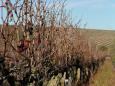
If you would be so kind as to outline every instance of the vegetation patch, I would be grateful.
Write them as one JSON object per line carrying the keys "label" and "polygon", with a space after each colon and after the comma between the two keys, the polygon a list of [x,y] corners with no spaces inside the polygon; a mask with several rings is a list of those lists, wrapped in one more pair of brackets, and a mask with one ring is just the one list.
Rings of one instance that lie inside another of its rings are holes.
{"label": "vegetation patch", "polygon": [[100,67],[99,71],[97,73],[93,78],[91,83],[90,86],[114,86],[115,84],[114,85],[115,81],[115,75],[113,69],[112,63],[111,60],[106,60],[108,61],[105,61],[104,65]]}

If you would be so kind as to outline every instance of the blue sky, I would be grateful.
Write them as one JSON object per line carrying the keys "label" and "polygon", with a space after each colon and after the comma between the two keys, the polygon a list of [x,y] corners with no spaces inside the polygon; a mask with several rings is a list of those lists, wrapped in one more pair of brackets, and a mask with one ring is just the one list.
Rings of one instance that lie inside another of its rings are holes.
{"label": "blue sky", "polygon": [[[82,19],[81,23],[81,27],[83,27],[83,25],[87,23],[87,26],[85,27],[89,28],[94,29],[92,28],[97,29],[106,29],[111,30],[109,29],[115,30],[115,0],[69,0],[65,3],[67,3],[66,8],[67,10],[71,10],[72,11],[72,15],[74,20],[74,22],[76,22],[80,19]],[[12,0],[10,1],[14,1],[16,0]],[[1,11],[0,13],[1,15]]]}
{"label": "blue sky", "polygon": [[74,22],[78,22],[76,20],[80,19],[80,18],[82,19],[81,26],[83,26],[83,24],[87,23],[87,26],[85,27],[89,28],[104,29],[108,29],[108,30],[110,29],[115,30],[115,0],[68,0],[67,5],[67,7],[65,7],[69,10],[72,10],[74,18]]}

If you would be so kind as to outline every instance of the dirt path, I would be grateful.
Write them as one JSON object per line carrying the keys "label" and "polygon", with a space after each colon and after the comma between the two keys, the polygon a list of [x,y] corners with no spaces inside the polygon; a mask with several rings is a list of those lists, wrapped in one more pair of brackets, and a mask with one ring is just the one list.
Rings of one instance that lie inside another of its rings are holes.
{"label": "dirt path", "polygon": [[99,70],[97,73],[93,78],[91,82],[90,86],[115,86],[115,71],[113,70],[112,61],[110,60],[106,60],[104,64]]}

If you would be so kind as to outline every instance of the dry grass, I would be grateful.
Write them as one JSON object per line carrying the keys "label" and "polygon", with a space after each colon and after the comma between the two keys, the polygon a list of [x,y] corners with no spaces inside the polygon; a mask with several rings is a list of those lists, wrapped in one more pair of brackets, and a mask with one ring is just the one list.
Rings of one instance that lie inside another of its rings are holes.
{"label": "dry grass", "polygon": [[86,30],[81,30],[86,33],[86,34],[89,38],[89,39],[93,40],[99,45],[105,45],[110,47],[115,39],[114,37],[115,35],[115,31],[111,30],[98,30],[94,29],[96,30],[92,29],[84,29]]}
{"label": "dry grass", "polygon": [[99,69],[98,73],[94,76],[93,81],[92,81],[90,86],[115,86],[115,73],[114,75],[115,71],[114,73],[113,68],[111,60],[106,60],[108,61],[105,61],[104,65]]}

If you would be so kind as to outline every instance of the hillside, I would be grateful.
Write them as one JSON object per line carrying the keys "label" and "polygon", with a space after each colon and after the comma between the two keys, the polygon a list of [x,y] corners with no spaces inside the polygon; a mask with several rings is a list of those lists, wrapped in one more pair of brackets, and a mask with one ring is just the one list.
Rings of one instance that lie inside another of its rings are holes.
{"label": "hillside", "polygon": [[115,39],[114,35],[115,37],[115,31],[111,30],[101,30],[87,29],[81,29],[81,31],[87,35],[89,39],[90,39],[96,42],[97,45],[105,45],[109,47],[110,47]]}

